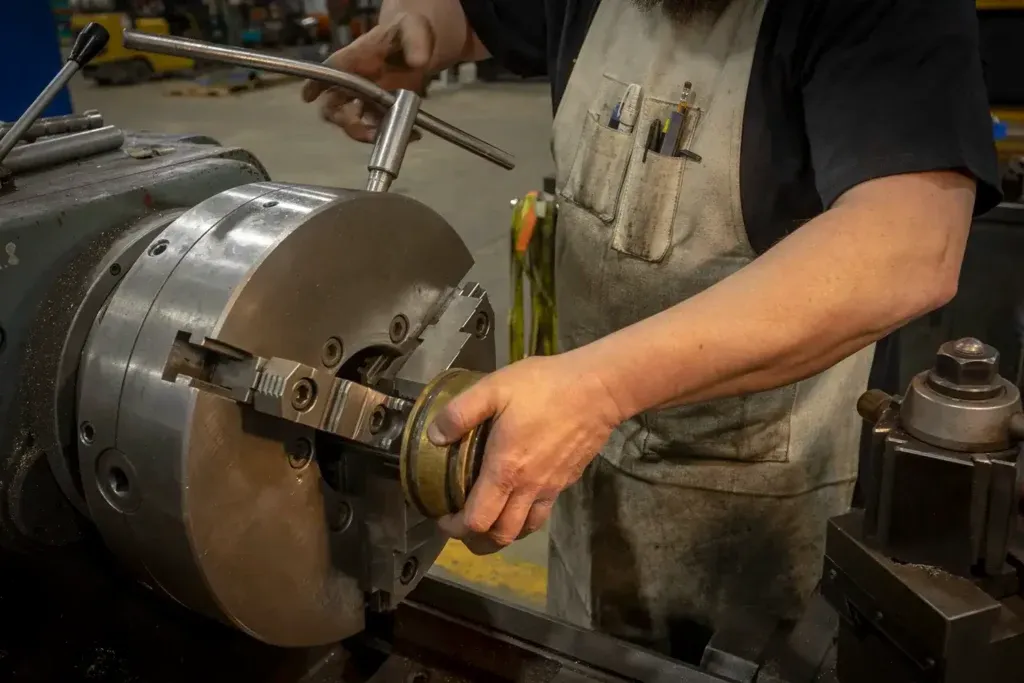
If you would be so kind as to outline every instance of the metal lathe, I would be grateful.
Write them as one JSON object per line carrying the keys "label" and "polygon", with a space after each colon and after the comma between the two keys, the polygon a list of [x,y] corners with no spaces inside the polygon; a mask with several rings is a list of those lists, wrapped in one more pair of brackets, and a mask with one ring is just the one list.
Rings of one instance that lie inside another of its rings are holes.
{"label": "metal lathe", "polygon": [[[388,111],[369,163],[366,189],[339,189],[274,183],[251,153],[203,137],[131,133],[104,124],[101,112],[55,120],[37,119],[46,102],[8,128],[0,146],[0,674],[0,681],[244,682],[673,681],[686,683],[943,682],[1024,680],[1024,622],[1017,517],[1023,418],[1018,387],[1001,375],[996,349],[972,338],[945,345],[902,397],[869,391],[859,407],[875,433],[865,509],[831,521],[821,593],[798,624],[777,624],[747,613],[711,637],[698,661],[677,661],[425,575],[446,542],[433,520],[461,508],[473,483],[487,436],[486,425],[449,449],[426,441],[425,428],[448,400],[495,366],[495,317],[486,292],[465,278],[473,259],[453,228],[423,203],[386,192],[399,170],[413,127],[420,126],[495,164],[512,167],[508,154],[422,111],[417,94],[384,92],[368,81],[324,67],[195,41],[125,32],[126,46],[318,78],[355,92]],[[104,42],[98,29],[86,29],[51,92],[55,92]]]}

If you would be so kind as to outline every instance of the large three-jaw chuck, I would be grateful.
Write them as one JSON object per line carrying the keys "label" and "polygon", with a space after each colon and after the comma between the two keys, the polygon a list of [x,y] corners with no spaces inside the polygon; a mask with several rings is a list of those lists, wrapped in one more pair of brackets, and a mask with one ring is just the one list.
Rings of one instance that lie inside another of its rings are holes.
{"label": "large three-jaw chuck", "polygon": [[194,609],[230,623],[269,643],[296,646],[331,642],[361,630],[367,593],[385,604],[402,599],[439,554],[444,541],[434,522],[404,500],[399,463],[409,470],[423,469],[415,448],[402,450],[403,432],[416,444],[426,426],[408,418],[427,383],[453,367],[485,372],[494,368],[493,314],[485,293],[473,284],[458,285],[473,263],[462,241],[440,217],[411,199],[393,195],[257,183],[219,194],[188,211],[158,234],[110,296],[89,334],[79,372],[77,469],[72,492],[111,548],[149,584]]}
{"label": "large three-jaw chuck", "polygon": [[473,262],[460,237],[441,217],[415,200],[385,193],[401,164],[413,125],[419,125],[493,162],[512,167],[506,154],[419,110],[419,98],[411,92],[385,93],[366,81],[323,67],[179,39],[126,33],[125,44],[154,51],[181,53],[314,77],[348,87],[389,109],[371,159],[365,192],[258,182],[221,191],[187,210],[159,211],[119,235],[97,262],[63,344],[55,430],[76,446],[47,452],[58,486],[81,514],[94,524],[106,545],[145,585],[194,610],[209,615],[276,646],[310,646],[334,642],[363,630],[365,610],[391,608],[411,590],[433,563],[446,541],[433,519],[461,509],[479,466],[484,437],[478,429],[452,448],[433,447],[424,434],[439,407],[494,366],[493,311],[482,288],[463,281]]}

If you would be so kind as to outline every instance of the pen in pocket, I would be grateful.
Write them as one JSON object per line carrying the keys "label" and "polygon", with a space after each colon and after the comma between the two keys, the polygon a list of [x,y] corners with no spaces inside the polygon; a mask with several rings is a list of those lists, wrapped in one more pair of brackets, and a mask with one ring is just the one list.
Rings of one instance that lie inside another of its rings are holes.
{"label": "pen in pocket", "polygon": [[620,125],[620,119],[621,103],[617,103],[613,108],[609,122],[608,126],[612,129],[615,130],[619,129]]}
{"label": "pen in pocket", "polygon": [[660,128],[661,121],[659,119],[655,119],[650,122],[641,162],[646,162],[647,160],[648,152],[654,148]]}
{"label": "pen in pocket", "polygon": [[641,92],[641,86],[637,84],[630,84],[627,88],[621,101],[618,106],[619,124],[619,130],[628,134],[633,132],[638,114]]}

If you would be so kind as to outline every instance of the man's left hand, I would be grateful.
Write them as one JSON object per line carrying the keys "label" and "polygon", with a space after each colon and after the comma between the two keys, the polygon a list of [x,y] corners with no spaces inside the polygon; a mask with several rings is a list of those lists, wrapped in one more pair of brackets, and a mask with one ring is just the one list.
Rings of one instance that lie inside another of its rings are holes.
{"label": "man's left hand", "polygon": [[461,513],[441,519],[441,527],[452,537],[463,539],[471,550],[480,554],[495,551],[538,529],[548,519],[557,494],[576,481],[607,440],[613,430],[624,418],[604,384],[575,352],[549,357],[534,357],[513,364],[486,377],[451,401],[427,432],[432,442],[438,445],[451,444],[488,419],[494,417],[480,474]]}

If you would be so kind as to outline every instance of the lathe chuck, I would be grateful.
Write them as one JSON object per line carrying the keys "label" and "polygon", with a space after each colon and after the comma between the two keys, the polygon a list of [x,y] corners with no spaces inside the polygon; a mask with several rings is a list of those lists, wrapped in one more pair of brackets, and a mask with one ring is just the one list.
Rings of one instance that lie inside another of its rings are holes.
{"label": "lathe chuck", "polygon": [[[98,317],[85,346],[79,378],[78,427],[82,487],[88,511],[107,544],[148,584],[190,607],[231,624],[270,644],[305,646],[335,641],[362,630],[367,595],[400,600],[433,562],[445,542],[433,523],[404,503],[400,479],[389,457],[356,458],[363,445],[336,438],[344,417],[367,424],[384,456],[404,425],[403,409],[417,395],[395,397],[350,413],[333,410],[357,388],[370,398],[382,395],[367,386],[404,362],[459,303],[463,315],[491,314],[480,288],[457,288],[473,262],[461,239],[443,219],[413,200],[394,195],[259,183],[221,193],[191,209],[160,233],[125,276]],[[473,370],[493,370],[493,341],[469,333],[459,362]],[[436,367],[421,359],[409,365],[425,375],[447,371],[450,360]],[[241,358],[259,380],[240,379],[231,363]],[[324,417],[314,425],[302,422],[316,405]],[[414,387],[415,380],[381,385]]]}

